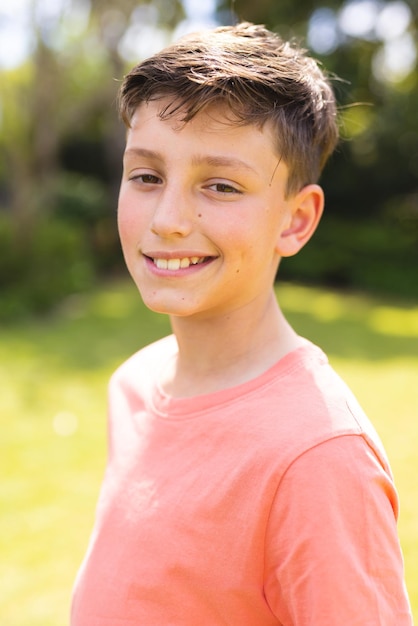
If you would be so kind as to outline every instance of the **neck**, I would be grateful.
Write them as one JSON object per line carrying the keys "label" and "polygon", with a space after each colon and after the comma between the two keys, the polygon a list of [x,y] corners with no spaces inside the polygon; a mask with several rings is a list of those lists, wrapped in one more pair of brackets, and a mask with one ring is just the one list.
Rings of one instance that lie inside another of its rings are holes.
{"label": "neck", "polygon": [[209,393],[240,384],[260,375],[286,354],[300,345],[300,339],[285,319],[272,292],[266,301],[252,304],[250,312],[245,307],[222,317],[201,319],[175,317],[171,319],[172,327],[178,343],[178,355],[166,372],[162,381],[163,386],[167,393],[176,396],[188,396]]}

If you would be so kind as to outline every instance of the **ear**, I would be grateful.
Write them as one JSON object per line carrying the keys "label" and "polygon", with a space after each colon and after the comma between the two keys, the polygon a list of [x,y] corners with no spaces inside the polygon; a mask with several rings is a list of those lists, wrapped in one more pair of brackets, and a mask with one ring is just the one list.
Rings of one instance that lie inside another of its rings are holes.
{"label": "ear", "polygon": [[324,203],[324,194],[322,188],[318,185],[312,184],[304,187],[296,194],[288,200],[288,212],[289,217],[288,222],[280,232],[277,242],[276,250],[281,257],[286,257],[295,255],[309,240],[315,231],[323,213]]}

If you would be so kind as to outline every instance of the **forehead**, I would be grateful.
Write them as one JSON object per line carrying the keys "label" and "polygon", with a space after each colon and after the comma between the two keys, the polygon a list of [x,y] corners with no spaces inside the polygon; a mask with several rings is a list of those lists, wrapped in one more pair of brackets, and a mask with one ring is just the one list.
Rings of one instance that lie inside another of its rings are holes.
{"label": "forehead", "polygon": [[[245,131],[261,133],[266,141],[274,148],[277,146],[275,127],[268,121],[262,124],[246,122],[232,110],[230,106],[223,102],[211,103],[199,111],[189,119],[189,113],[185,105],[177,107],[174,97],[162,97],[151,101],[142,103],[137,107],[132,116],[130,127],[133,130],[145,122],[157,119],[168,123],[167,127],[178,132],[186,128],[191,132],[226,133],[234,134],[234,130],[239,131],[235,134],[245,134]],[[238,132],[243,129],[243,133]]]}

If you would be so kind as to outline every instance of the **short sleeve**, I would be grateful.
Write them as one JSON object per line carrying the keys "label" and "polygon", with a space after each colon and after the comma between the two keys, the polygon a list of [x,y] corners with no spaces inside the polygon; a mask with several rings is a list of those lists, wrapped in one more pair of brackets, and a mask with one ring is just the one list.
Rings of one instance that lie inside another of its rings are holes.
{"label": "short sleeve", "polygon": [[294,461],[285,474],[279,486],[271,513],[266,539],[265,595],[271,609],[283,626],[402,626],[412,626],[412,619],[404,582],[403,562],[396,526],[397,496],[391,477],[364,438],[357,435],[346,435],[329,440],[307,451]]}

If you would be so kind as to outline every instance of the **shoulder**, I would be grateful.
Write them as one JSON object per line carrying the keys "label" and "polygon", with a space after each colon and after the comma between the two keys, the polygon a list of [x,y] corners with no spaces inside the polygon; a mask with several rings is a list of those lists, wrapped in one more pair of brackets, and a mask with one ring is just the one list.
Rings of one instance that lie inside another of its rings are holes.
{"label": "shoulder", "polygon": [[144,347],[129,358],[117,368],[110,379],[108,391],[108,424],[109,452],[110,456],[119,455],[123,458],[136,440],[135,434],[138,426],[137,418],[140,413],[144,411],[149,404],[153,389],[158,379],[158,374],[162,365],[176,351],[176,342],[172,336],[168,336]]}
{"label": "shoulder", "polygon": [[174,335],[169,335],[143,347],[131,356],[118,367],[112,375],[112,379],[119,380],[128,377],[132,374],[138,373],[138,369],[161,366],[162,359],[169,358],[176,352],[177,344]]}
{"label": "shoulder", "polygon": [[132,394],[141,393],[142,389],[146,389],[158,376],[161,369],[165,364],[177,350],[177,345],[174,335],[169,335],[150,344],[137,351],[117,368],[110,378],[109,387],[110,394],[120,392]]}
{"label": "shoulder", "polygon": [[317,347],[307,341],[305,346],[286,357],[266,385],[257,390],[253,400],[257,406],[257,414],[261,416],[259,424],[265,431],[265,445],[273,451],[280,448],[283,473],[298,458],[307,451],[328,441],[346,436],[358,436],[370,446],[383,465],[388,467],[384,449],[374,428],[353,393],[329,363],[327,356]]}

